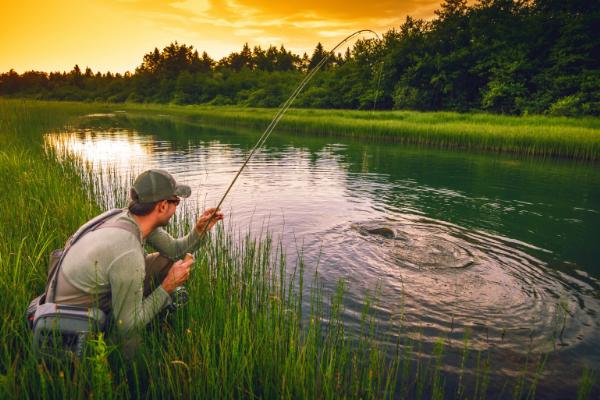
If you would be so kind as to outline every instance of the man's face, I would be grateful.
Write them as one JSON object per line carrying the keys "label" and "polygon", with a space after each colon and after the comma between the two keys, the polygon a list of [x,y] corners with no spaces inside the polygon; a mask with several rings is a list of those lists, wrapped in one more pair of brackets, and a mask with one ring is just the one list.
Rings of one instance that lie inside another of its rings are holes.
{"label": "man's face", "polygon": [[163,227],[167,225],[171,218],[175,213],[180,200],[177,196],[173,198],[168,200],[164,200],[159,206],[159,226]]}

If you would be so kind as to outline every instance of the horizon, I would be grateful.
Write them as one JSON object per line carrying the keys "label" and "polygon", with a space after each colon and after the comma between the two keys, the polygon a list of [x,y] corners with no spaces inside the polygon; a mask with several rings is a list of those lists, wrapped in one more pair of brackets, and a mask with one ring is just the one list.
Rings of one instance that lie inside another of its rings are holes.
{"label": "horizon", "polygon": [[266,48],[271,45],[278,48],[282,45],[288,50],[300,55],[305,52],[310,55],[319,41],[328,50],[347,35],[359,29],[371,29],[380,34],[399,27],[407,17],[431,19],[442,1],[436,0],[381,1],[367,4],[355,1],[306,1],[299,5],[289,4],[272,4],[268,1],[226,0],[185,0],[164,2],[159,0],[121,0],[80,2],[73,0],[61,0],[52,3],[27,0],[8,5],[4,15],[7,20],[0,29],[0,52],[8,56],[0,59],[0,72],[15,71],[20,74],[27,71],[68,72],[77,64],[83,71],[89,67],[93,72],[132,73],[141,64],[143,55],[156,48],[161,49],[174,42],[191,46],[201,54],[204,50],[212,58],[217,60],[241,49],[244,44]]}

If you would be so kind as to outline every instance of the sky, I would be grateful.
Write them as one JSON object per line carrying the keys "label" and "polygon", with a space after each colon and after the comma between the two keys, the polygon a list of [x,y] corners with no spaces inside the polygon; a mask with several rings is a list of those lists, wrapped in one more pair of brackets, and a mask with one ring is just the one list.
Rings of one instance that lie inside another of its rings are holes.
{"label": "sky", "polygon": [[89,66],[94,72],[118,72],[133,71],[141,63],[143,55],[157,47],[161,49],[174,41],[192,46],[200,52],[205,51],[215,60],[241,49],[246,42],[251,46],[283,45],[298,54],[306,52],[310,55],[318,41],[328,50],[353,31],[361,29],[371,29],[381,34],[392,28],[398,28],[408,15],[417,18],[431,19],[441,0],[332,0],[307,0],[299,2],[280,0],[61,0],[9,0],[3,2],[0,18],[0,73],[13,69],[20,73],[28,70],[51,71],[70,71],[76,63],[82,70]]}

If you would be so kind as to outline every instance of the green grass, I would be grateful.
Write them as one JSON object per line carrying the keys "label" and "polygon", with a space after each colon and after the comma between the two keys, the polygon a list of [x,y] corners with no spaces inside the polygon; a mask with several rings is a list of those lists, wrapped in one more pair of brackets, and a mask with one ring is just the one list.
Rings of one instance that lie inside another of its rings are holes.
{"label": "green grass", "polygon": [[[517,117],[475,113],[465,114],[446,112],[428,112],[390,111],[382,112],[334,110],[290,109],[276,129],[302,134],[348,137],[364,140],[389,141],[395,143],[408,143],[442,148],[515,153],[535,156],[568,158],[595,161],[600,159],[600,119],[533,116]],[[188,121],[203,124],[214,124],[265,129],[277,110],[230,107],[223,107],[125,104],[115,105],[116,109],[153,115],[164,114],[184,118]]]}
{"label": "green grass", "polygon": [[[592,117],[578,118],[535,116],[507,116],[479,113],[392,111],[376,111],[290,109],[276,128],[297,134],[348,137],[364,140],[414,144],[442,148],[478,151],[504,152],[543,157],[554,157],[593,161],[600,160],[600,119]],[[99,104],[94,106],[96,110],[110,111],[121,110],[163,119],[164,114],[198,124],[247,127],[262,130],[266,128],[275,114],[275,109],[255,108],[200,106],[187,106],[126,103],[122,104]],[[30,104],[32,108],[49,107],[59,110],[63,107],[94,107],[88,104],[74,103],[21,101]],[[1,100],[6,104],[11,104],[19,100]]]}
{"label": "green grass", "polygon": [[[6,102],[0,100],[0,213],[0,310],[0,398],[173,398],[377,398],[486,398],[490,367],[483,354],[473,351],[472,357],[466,350],[460,363],[461,377],[455,393],[445,385],[443,340],[438,342],[429,361],[414,356],[422,352],[420,343],[400,339],[395,354],[387,356],[378,345],[370,310],[371,299],[366,298],[360,331],[350,336],[342,321],[344,286],[342,282],[327,308],[318,275],[305,277],[303,264],[287,266],[285,256],[269,236],[237,239],[236,233],[219,231],[198,253],[189,287],[191,301],[168,325],[155,320],[143,334],[144,344],[135,363],[127,362],[110,337],[92,341],[81,364],[73,366],[62,362],[47,365],[35,360],[30,349],[31,334],[24,324],[23,313],[30,299],[41,292],[45,282],[47,257],[50,250],[61,246],[66,238],[83,222],[114,202],[123,204],[126,184],[114,175],[117,198],[97,190],[96,178],[74,159],[60,164],[53,154],[44,152],[41,137],[44,132],[68,127],[78,115],[106,110],[108,106],[70,103]],[[534,392],[536,381],[525,379],[529,369],[536,372],[537,364],[523,370],[523,378],[506,382],[520,396]],[[171,225],[173,233],[185,232],[197,210],[184,209],[184,214]],[[596,380],[594,371],[589,371],[583,376],[579,396],[589,397]],[[468,359],[477,364],[472,373],[463,375]]]}

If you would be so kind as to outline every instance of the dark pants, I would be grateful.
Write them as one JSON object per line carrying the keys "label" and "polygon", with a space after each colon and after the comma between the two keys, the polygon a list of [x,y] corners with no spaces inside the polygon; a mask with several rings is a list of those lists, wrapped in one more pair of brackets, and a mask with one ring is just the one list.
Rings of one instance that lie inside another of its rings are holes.
{"label": "dark pants", "polygon": [[144,281],[144,290],[143,294],[144,298],[149,295],[162,283],[174,262],[173,261],[157,252],[149,254],[145,256],[145,271],[146,273]]}
{"label": "dark pants", "polygon": [[[143,296],[144,298],[151,294],[163,281],[174,262],[168,258],[161,255],[157,252],[145,255],[145,270],[144,289]],[[141,344],[141,340],[139,335],[133,334],[124,339],[123,344],[124,355],[129,360],[134,360],[136,354]]]}

